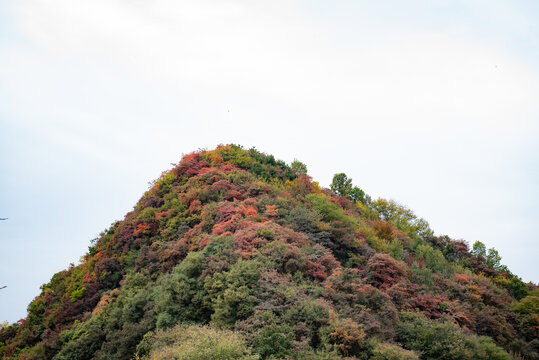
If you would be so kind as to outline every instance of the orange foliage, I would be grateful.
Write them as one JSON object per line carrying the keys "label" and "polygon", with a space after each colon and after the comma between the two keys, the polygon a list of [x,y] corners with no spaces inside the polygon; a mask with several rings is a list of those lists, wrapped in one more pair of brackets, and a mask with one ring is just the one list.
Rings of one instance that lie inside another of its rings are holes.
{"label": "orange foliage", "polygon": [[333,331],[329,335],[331,342],[345,355],[349,355],[353,356],[359,354],[364,344],[366,335],[362,328],[350,318],[349,318],[345,320],[337,322],[334,326]]}
{"label": "orange foliage", "polygon": [[258,215],[258,211],[254,206],[250,206],[240,205],[239,207],[239,211],[247,218],[256,218]]}
{"label": "orange foliage", "polygon": [[157,212],[155,215],[155,220],[158,220],[162,218],[167,217],[172,213],[172,209],[167,210],[169,211]]}
{"label": "orange foliage", "polygon": [[390,223],[386,221],[379,220],[375,220],[373,223],[373,227],[375,231],[377,236],[382,239],[388,240],[392,240],[395,237],[396,233],[394,226]]}
{"label": "orange foliage", "polygon": [[469,284],[471,280],[471,276],[467,274],[454,273],[457,280],[457,282],[464,284]]}
{"label": "orange foliage", "polygon": [[224,161],[223,159],[218,153],[214,152],[210,152],[208,156],[208,159],[212,165],[218,165],[223,163]]}
{"label": "orange foliage", "polygon": [[95,277],[95,275],[96,274],[88,272],[90,273],[86,273],[83,278],[83,282],[87,282],[85,283],[92,281]]}
{"label": "orange foliage", "polygon": [[114,289],[109,293],[111,294],[106,294],[102,296],[100,300],[92,312],[92,315],[96,315],[102,312],[104,306],[114,301],[118,296],[120,292],[118,289]]}
{"label": "orange foliage", "polygon": [[146,224],[138,224],[135,231],[133,233],[135,236],[142,232],[149,230],[151,227],[150,225]]}
{"label": "orange foliage", "polygon": [[265,212],[268,217],[272,217],[277,216],[278,212],[275,205],[266,205],[265,208]]}
{"label": "orange foliage", "polygon": [[189,207],[189,211],[191,215],[195,213],[196,211],[200,210],[202,206],[201,205],[201,201],[197,199],[196,199],[192,201],[191,202]]}

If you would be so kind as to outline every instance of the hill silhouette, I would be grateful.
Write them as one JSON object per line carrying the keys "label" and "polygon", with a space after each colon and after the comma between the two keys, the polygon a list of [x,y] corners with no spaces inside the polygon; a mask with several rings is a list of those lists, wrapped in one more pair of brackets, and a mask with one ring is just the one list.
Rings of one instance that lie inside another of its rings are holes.
{"label": "hill silhouette", "polygon": [[330,189],[322,188],[307,175],[307,166],[296,160],[291,165],[256,150],[228,144],[211,151],[200,150],[184,156],[174,168],[163,173],[122,221],[115,222],[92,243],[80,263],[54,275],[28,307],[28,317],[0,328],[0,355],[5,359],[337,359],[539,359],[539,290],[535,284],[523,282],[503,265],[496,250],[434,234],[426,221],[417,217],[410,209],[391,201],[370,198],[343,173],[336,175]]}

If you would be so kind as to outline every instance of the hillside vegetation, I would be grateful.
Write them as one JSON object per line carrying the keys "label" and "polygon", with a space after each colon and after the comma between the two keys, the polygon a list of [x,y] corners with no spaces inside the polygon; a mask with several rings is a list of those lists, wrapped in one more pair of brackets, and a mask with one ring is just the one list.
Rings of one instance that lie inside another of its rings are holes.
{"label": "hillside vegetation", "polygon": [[0,353],[3,359],[48,359],[63,360],[102,359],[378,359],[539,359],[539,291],[536,285],[524,283],[501,264],[499,254],[478,242],[470,246],[464,241],[434,235],[427,222],[405,207],[383,199],[372,200],[344,174],[336,174],[330,189],[322,188],[307,175],[307,166],[296,160],[290,165],[256,150],[228,144],[211,151],[198,151],[184,156],[179,164],[156,180],[132,210],[93,241],[80,263],[54,275],[28,307],[28,316],[14,324],[0,327]]}

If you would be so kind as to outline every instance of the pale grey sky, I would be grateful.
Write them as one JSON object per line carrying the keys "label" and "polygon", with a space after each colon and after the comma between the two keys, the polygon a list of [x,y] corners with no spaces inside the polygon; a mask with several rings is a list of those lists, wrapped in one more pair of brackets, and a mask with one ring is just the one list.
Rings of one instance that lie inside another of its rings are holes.
{"label": "pale grey sky", "polygon": [[527,280],[539,281],[537,224],[539,219],[539,5],[533,1],[284,1],[66,0],[4,0],[0,5],[0,216],[10,218],[0,223],[0,284],[9,286],[0,291],[0,321],[24,318],[27,304],[39,293],[39,286],[84,254],[91,239],[131,209],[151,181],[183,154],[222,143],[237,143],[270,153],[290,163],[295,157],[306,163],[312,176],[326,186],[335,172],[345,172],[369,194],[397,200],[428,220],[436,232],[497,248],[510,269]]}

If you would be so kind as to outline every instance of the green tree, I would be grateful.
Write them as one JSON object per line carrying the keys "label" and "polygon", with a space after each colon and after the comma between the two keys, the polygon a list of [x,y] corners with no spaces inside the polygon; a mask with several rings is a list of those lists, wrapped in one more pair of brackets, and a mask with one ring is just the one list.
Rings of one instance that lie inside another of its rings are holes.
{"label": "green tree", "polygon": [[538,343],[536,342],[539,337],[539,290],[533,290],[530,295],[523,298],[520,302],[511,304],[511,307],[513,311],[519,314],[520,329],[527,341]]}
{"label": "green tree", "polygon": [[307,170],[307,166],[303,163],[299,161],[296,159],[294,159],[294,160],[291,164],[292,171],[293,169],[297,175],[306,175],[308,171]]}
{"label": "green tree", "polygon": [[352,191],[352,179],[349,179],[346,174],[342,173],[339,173],[334,175],[332,182],[330,186],[331,190],[337,194],[344,197],[348,197],[349,196],[351,191]]}
{"label": "green tree", "polygon": [[214,274],[211,278],[207,278],[204,285],[212,300],[214,312],[211,319],[219,326],[233,326],[237,320],[241,320],[251,315],[256,299],[255,295],[260,275],[260,264],[253,260],[241,260],[241,259],[230,267],[230,271]]}
{"label": "green tree", "polygon": [[372,209],[377,212],[380,218],[386,221],[390,221],[400,230],[405,232],[417,234],[422,237],[432,236],[433,232],[427,221],[421,218],[417,218],[413,211],[404,206],[401,205],[392,200],[388,201],[384,199],[380,198],[371,203]]}
{"label": "green tree", "polygon": [[271,356],[281,359],[290,354],[290,350],[292,346],[292,339],[294,338],[294,334],[291,328],[287,324],[280,325],[273,323],[262,328],[258,333],[254,341],[256,352],[260,354],[263,359],[265,359]]}
{"label": "green tree", "polygon": [[500,256],[498,251],[493,248],[489,248],[486,258],[486,266],[490,268],[495,270],[499,270],[501,267],[501,256]]}
{"label": "green tree", "polygon": [[528,286],[524,283],[518,278],[517,277],[513,277],[510,281],[507,286],[506,286],[511,295],[517,299],[517,300],[521,300],[522,299],[528,295]]}
{"label": "green tree", "polygon": [[527,296],[519,302],[517,303],[513,303],[512,306],[512,310],[518,313],[523,314],[535,314],[539,315],[539,296]]}
{"label": "green tree", "polygon": [[342,173],[334,175],[332,182],[330,186],[331,190],[337,194],[341,196],[345,197],[354,202],[362,201],[364,204],[365,200],[365,192],[357,186],[352,186],[352,179],[349,179],[346,174]]}
{"label": "green tree", "polygon": [[478,241],[476,241],[473,245],[473,247],[471,253],[476,256],[479,256],[486,257],[486,247],[482,242]]}
{"label": "green tree", "polygon": [[356,186],[354,186],[351,190],[349,196],[350,200],[354,201],[352,202],[357,202],[359,201],[363,203],[365,203],[365,193],[363,190]]}

